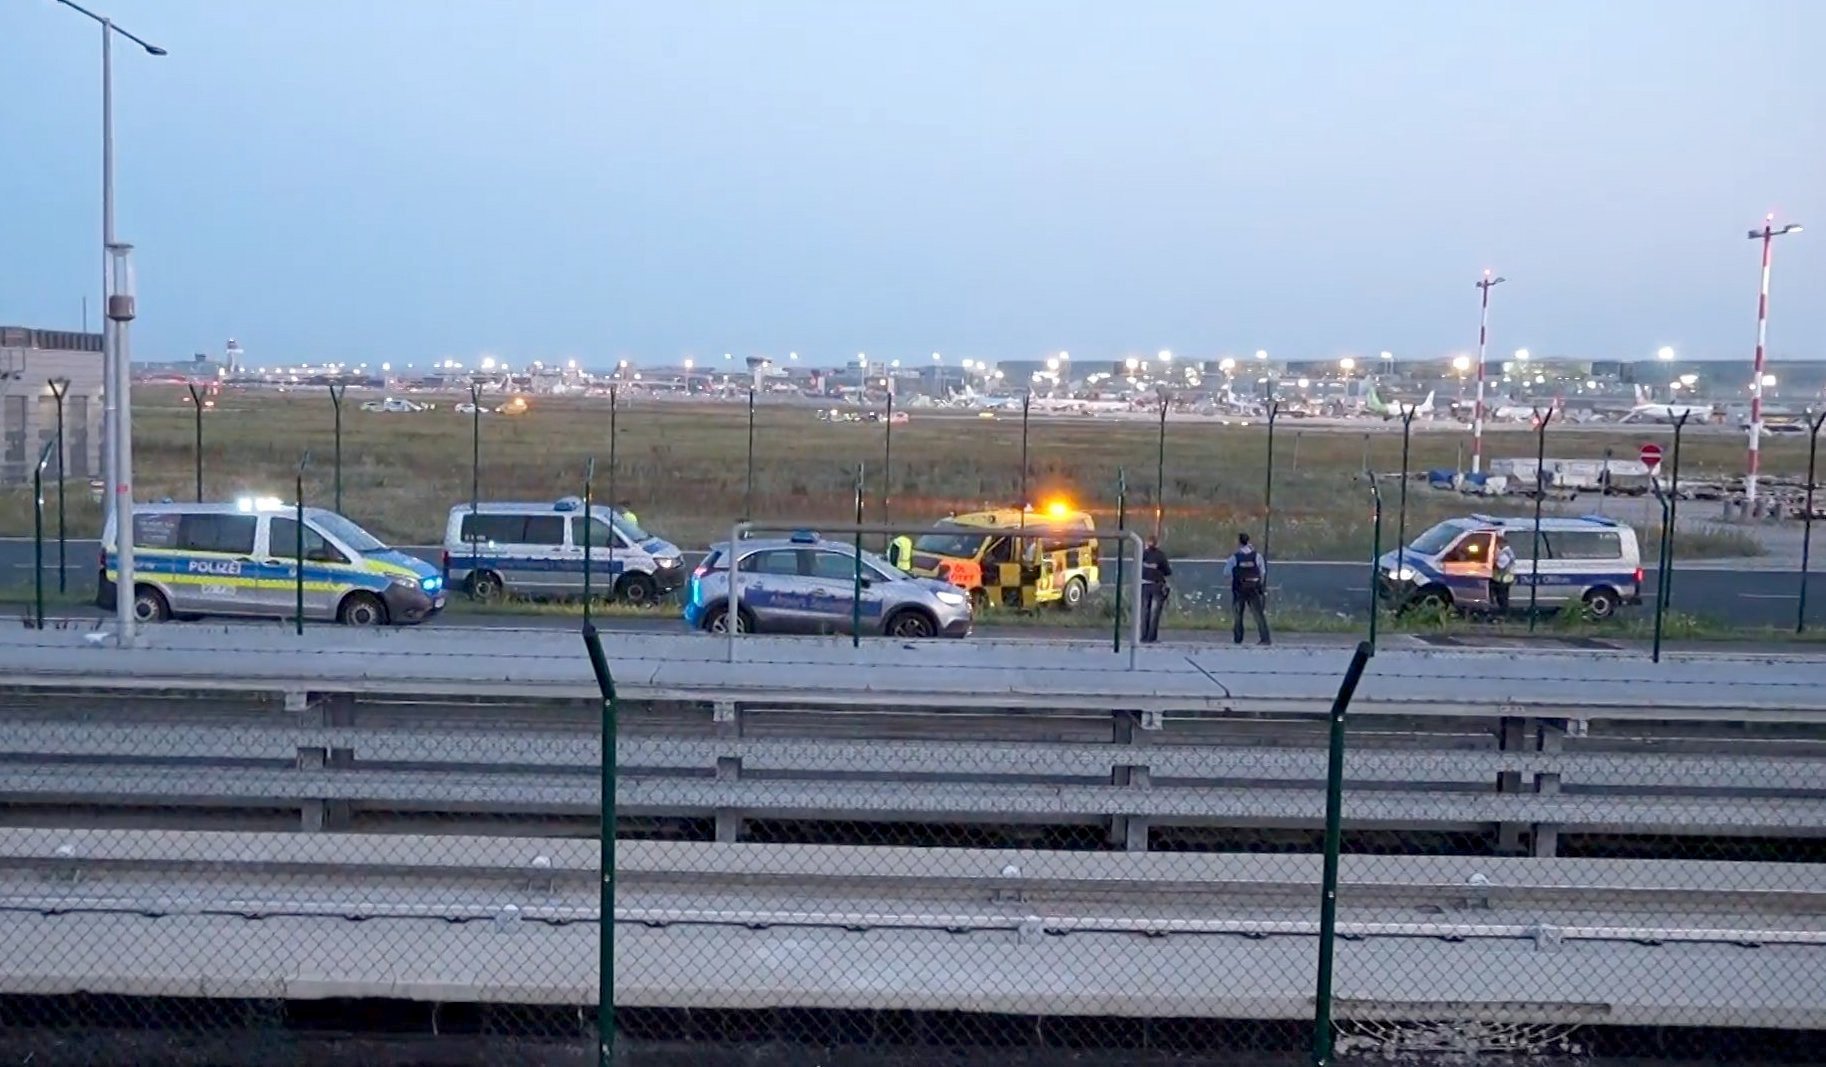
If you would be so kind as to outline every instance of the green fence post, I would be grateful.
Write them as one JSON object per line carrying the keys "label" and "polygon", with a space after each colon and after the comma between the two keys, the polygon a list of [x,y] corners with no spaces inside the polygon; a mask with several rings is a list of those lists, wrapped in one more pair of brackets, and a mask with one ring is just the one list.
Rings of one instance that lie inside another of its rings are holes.
{"label": "green fence post", "polygon": [[204,396],[193,382],[187,382],[186,385],[193,404],[194,446],[193,454],[194,462],[194,490],[195,500],[200,503],[203,499],[203,423],[202,419]]}
{"label": "green fence post", "polygon": [[305,560],[303,551],[305,526],[303,474],[310,461],[311,455],[307,449],[298,464],[295,476],[295,550],[294,563],[295,585],[295,628],[298,635],[303,636],[305,616]]}
{"label": "green fence post", "polygon": [[592,543],[593,539],[593,493],[594,457],[587,459],[583,491],[582,527],[583,533],[583,616],[585,627],[590,626],[592,621],[593,573]]}
{"label": "green fence post", "polygon": [[342,401],[346,388],[346,383],[331,383],[328,388],[333,407],[334,486],[333,492],[334,508],[339,515],[343,510],[342,456]]}
{"label": "green fence post", "polygon": [[[1123,614],[1122,610],[1126,561],[1126,541],[1119,536],[1117,542],[1117,564],[1114,600],[1113,652],[1120,653],[1122,645]],[[1118,468],[1117,506],[1117,530],[1119,535],[1126,533],[1126,474],[1124,468]]]}
{"label": "green fence post", "polygon": [[58,497],[57,513],[58,561],[58,591],[61,596],[67,592],[67,552],[65,502],[67,486],[66,475],[65,399],[70,383],[67,377],[51,378],[47,383],[55,400],[57,448],[57,475]]}
{"label": "green fence post", "polygon": [[1535,497],[1531,581],[1529,612],[1529,630],[1532,634],[1536,628],[1538,609],[1539,562],[1541,539],[1540,525],[1546,486],[1544,467],[1545,435],[1555,409],[1550,406],[1544,413],[1537,409],[1533,412],[1537,426],[1537,463],[1535,471]]}
{"label": "green fence post", "polygon": [[1274,463],[1274,444],[1275,426],[1280,410],[1280,401],[1271,397],[1268,413],[1267,445],[1264,482],[1264,520],[1261,549],[1264,560],[1270,557],[1273,513],[1272,504],[1272,494]]}
{"label": "green fence post", "polygon": [[754,470],[755,448],[755,391],[752,385],[748,391],[747,416],[747,451],[744,520],[754,519]]}
{"label": "green fence post", "polygon": [[52,450],[61,448],[61,440],[53,438],[41,451],[33,472],[34,512],[34,571],[35,628],[43,631],[45,622],[44,594],[43,509],[43,473],[51,458]]}
{"label": "green fence post", "polygon": [[584,623],[582,635],[601,697],[600,809],[599,862],[601,873],[599,892],[599,990],[597,1010],[599,1067],[608,1067],[613,1062],[616,1040],[614,1005],[614,958],[617,779],[618,704],[614,682],[598,632],[592,624]]}
{"label": "green fence post", "polygon": [[1157,541],[1162,538],[1164,518],[1164,467],[1167,419],[1169,406],[1169,399],[1163,389],[1161,397],[1157,438],[1157,472],[1155,498],[1154,536]]}
{"label": "green fence post", "polygon": [[1341,849],[1341,811],[1346,732],[1346,713],[1367,664],[1374,653],[1374,642],[1362,642],[1357,646],[1332,705],[1330,719],[1321,910],[1315,995],[1312,1061],[1314,1067],[1330,1067],[1333,1051],[1332,1007],[1338,872]]}
{"label": "green fence post", "polygon": [[1377,637],[1379,609],[1378,590],[1382,536],[1383,505],[1376,473],[1372,471],[1366,473],[1374,506],[1373,529],[1373,539],[1368,596],[1369,617],[1368,642],[1373,652]]}
{"label": "green fence post", "polygon": [[852,625],[852,646],[859,648],[860,644],[862,607],[861,603],[862,581],[862,570],[860,554],[862,549],[862,534],[860,528],[863,519],[864,495],[864,466],[859,462],[856,469],[854,496],[856,530],[854,532],[853,552]]}
{"label": "green fence post", "polygon": [[1810,561],[1811,536],[1814,514],[1817,451],[1822,425],[1826,423],[1826,411],[1816,415],[1810,411],[1805,415],[1809,431],[1809,447],[1803,518],[1803,536],[1796,630],[1797,635],[1804,632],[1806,624]]}

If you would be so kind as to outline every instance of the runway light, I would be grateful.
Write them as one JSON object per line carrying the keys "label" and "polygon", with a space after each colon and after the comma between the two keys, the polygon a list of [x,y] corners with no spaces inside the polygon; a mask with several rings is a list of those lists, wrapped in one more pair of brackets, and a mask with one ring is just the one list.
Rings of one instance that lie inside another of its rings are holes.
{"label": "runway light", "polygon": [[1676,355],[1675,350],[1670,346],[1661,346],[1656,353],[1657,359],[1664,361],[1672,361]]}

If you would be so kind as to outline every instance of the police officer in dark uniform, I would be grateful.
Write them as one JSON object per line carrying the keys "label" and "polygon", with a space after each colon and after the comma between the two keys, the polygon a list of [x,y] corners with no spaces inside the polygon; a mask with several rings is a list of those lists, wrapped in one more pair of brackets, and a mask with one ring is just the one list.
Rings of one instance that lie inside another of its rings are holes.
{"label": "police officer in dark uniform", "polygon": [[1253,614],[1259,644],[1266,645],[1272,643],[1265,611],[1266,575],[1266,561],[1251,544],[1248,533],[1238,533],[1238,549],[1231,555],[1226,568],[1231,581],[1233,628],[1233,636],[1235,644],[1242,644],[1244,636],[1244,614],[1247,609]]}
{"label": "police officer in dark uniform", "polygon": [[1156,538],[1149,538],[1142,557],[1142,623],[1141,642],[1152,643],[1158,640],[1159,625],[1164,606],[1170,591],[1167,582],[1172,570],[1168,557],[1158,545]]}

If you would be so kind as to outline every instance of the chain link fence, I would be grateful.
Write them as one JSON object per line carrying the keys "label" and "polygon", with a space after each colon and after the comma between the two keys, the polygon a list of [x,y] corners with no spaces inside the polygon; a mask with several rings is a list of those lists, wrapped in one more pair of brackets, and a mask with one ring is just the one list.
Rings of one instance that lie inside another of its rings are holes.
{"label": "chain link fence", "polygon": [[[830,705],[767,697],[729,702],[643,697],[618,704],[614,924],[601,926],[601,706],[593,700],[398,691],[283,693],[231,688],[130,692],[75,685],[0,688],[0,1051],[16,1063],[598,1062],[601,962],[613,960],[613,1060],[629,1064],[1302,1064],[1312,1059],[1327,769],[1327,720],[1291,711],[1220,715],[942,702]],[[1628,1059],[1816,1063],[1826,1001],[1826,727],[1770,715],[1656,719],[1628,707],[1605,719],[1392,712],[1383,704],[1348,723],[1332,1010],[1336,1062],[1418,1063],[1465,1056],[1604,1065]]]}

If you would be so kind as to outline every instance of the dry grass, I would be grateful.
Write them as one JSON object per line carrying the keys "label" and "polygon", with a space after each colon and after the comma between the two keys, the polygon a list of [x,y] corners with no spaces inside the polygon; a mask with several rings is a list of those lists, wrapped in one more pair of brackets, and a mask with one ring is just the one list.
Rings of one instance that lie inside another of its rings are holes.
{"label": "dry grass", "polygon": [[[645,523],[688,547],[716,540],[745,509],[747,428],[742,404],[625,403],[618,417],[617,464],[610,473],[607,402],[547,398],[520,417],[483,417],[480,490],[484,499],[543,499],[581,492],[586,461],[597,460],[596,494],[631,500]],[[436,543],[448,508],[471,495],[470,418],[452,412],[456,397],[440,398],[438,410],[412,415],[361,413],[353,393],[344,406],[343,510],[383,537],[399,543]],[[1280,558],[1341,558],[1368,553],[1371,504],[1359,471],[1400,469],[1399,433],[1312,429],[1284,419],[1277,431],[1273,550]],[[753,517],[797,524],[849,522],[856,466],[864,464],[869,518],[882,517],[884,426],[821,422],[805,406],[761,406],[756,423]],[[322,391],[287,393],[224,393],[220,408],[205,414],[205,489],[211,500],[246,494],[291,495],[294,469],[306,449],[313,456],[305,480],[308,500],[331,503],[333,462],[332,407]],[[948,512],[1014,502],[1020,489],[1019,418],[988,420],[917,413],[894,431],[891,517],[922,524]],[[1176,421],[1168,426],[1164,507],[1168,544],[1181,557],[1214,552],[1232,543],[1236,529],[1262,529],[1265,429]],[[1031,423],[1030,497],[1068,496],[1113,528],[1119,470],[1127,475],[1129,525],[1146,530],[1153,525],[1157,430],[1150,421],[1035,420]],[[136,462],[139,499],[192,496],[192,418],[182,389],[144,387],[136,391]],[[1525,503],[1477,502],[1431,491],[1416,481],[1409,490],[1409,534],[1440,518],[1476,509],[1519,512]],[[1684,477],[1725,476],[1742,461],[1737,436],[1691,436],[1685,445]],[[1633,455],[1641,430],[1553,432],[1548,451],[1563,456]],[[1453,467],[1467,438],[1462,432],[1416,432],[1410,469]],[[0,533],[23,536],[32,530],[28,494],[0,498]],[[1776,473],[1799,473],[1806,456],[1801,442],[1777,439],[1766,446],[1765,465]],[[1492,456],[1533,454],[1532,433],[1496,428],[1488,441]],[[74,492],[69,501],[72,536],[91,536],[98,523],[97,507]],[[1718,546],[1681,545],[1684,557],[1741,550],[1743,538],[1720,538]],[[1386,485],[1386,545],[1395,541],[1397,487]]]}

